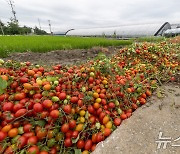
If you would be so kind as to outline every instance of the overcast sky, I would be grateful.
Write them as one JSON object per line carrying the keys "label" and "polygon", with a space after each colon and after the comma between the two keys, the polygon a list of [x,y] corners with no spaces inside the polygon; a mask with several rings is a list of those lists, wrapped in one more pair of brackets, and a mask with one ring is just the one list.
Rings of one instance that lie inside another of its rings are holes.
{"label": "overcast sky", "polygon": [[[171,23],[180,23],[180,0],[14,0],[15,9],[17,17],[19,21],[20,25],[26,25],[34,27],[35,25],[39,26],[38,22],[38,18],[40,19],[41,27],[49,32],[48,25],[48,20],[51,20],[52,28],[53,31],[60,31],[72,28],[82,28],[103,27],[123,25],[135,23],[135,24],[142,23],[146,23],[163,22],[167,21]],[[0,0],[0,18],[3,22],[7,22],[12,16],[11,9],[7,2],[9,0]]]}

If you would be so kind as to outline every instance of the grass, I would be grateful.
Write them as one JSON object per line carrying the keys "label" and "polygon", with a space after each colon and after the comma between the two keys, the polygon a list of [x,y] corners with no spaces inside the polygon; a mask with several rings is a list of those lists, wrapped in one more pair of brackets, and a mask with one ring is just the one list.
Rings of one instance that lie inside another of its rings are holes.
{"label": "grass", "polygon": [[133,43],[133,41],[131,40],[111,40],[104,38],[91,38],[73,37],[53,36],[0,36],[0,57],[7,57],[9,53],[18,52],[25,52],[29,51],[36,52],[46,52],[54,50],[76,49],[84,49],[91,48],[95,46],[100,46],[104,47],[111,46],[116,46],[129,45]]}
{"label": "grass", "polygon": [[164,37],[159,37],[161,36],[157,37],[156,36],[152,37],[142,37],[134,39],[132,39],[138,42],[159,42],[164,41],[167,39]]}

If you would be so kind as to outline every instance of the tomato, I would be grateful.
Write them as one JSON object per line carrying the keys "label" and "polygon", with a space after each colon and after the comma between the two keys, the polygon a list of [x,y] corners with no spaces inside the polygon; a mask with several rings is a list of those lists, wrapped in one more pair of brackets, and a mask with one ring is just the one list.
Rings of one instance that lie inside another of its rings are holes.
{"label": "tomato", "polygon": [[96,133],[92,135],[92,142],[95,143],[97,142],[97,134]]}
{"label": "tomato", "polygon": [[62,92],[63,93],[60,93],[58,97],[59,97],[60,100],[62,100],[66,99],[66,93]]}
{"label": "tomato", "polygon": [[103,133],[104,131],[104,136],[106,137],[110,135],[111,133],[111,129],[109,128],[104,128]]}
{"label": "tomato", "polygon": [[27,150],[28,154],[39,154],[39,150],[38,146],[34,145],[32,146]]}
{"label": "tomato", "polygon": [[14,99],[17,100],[21,100],[25,98],[26,96],[26,94],[24,93],[18,93],[14,95]]}
{"label": "tomato", "polygon": [[115,118],[114,120],[114,124],[115,126],[119,126],[121,123],[121,119],[119,118]]}
{"label": "tomato", "polygon": [[38,138],[38,139],[42,140],[45,136],[46,138],[47,133],[47,130],[46,129],[42,129],[38,131],[36,135]]}
{"label": "tomato", "polygon": [[108,116],[105,116],[103,119],[103,124],[105,124],[110,120]]}
{"label": "tomato", "polygon": [[123,114],[120,115],[120,118],[123,120],[127,119],[127,115],[123,113]]}
{"label": "tomato", "polygon": [[42,151],[38,154],[50,154],[46,151]]}
{"label": "tomato", "polygon": [[24,133],[23,136],[27,138],[34,136],[36,134],[33,132],[27,132],[29,133]]}
{"label": "tomato", "polygon": [[75,129],[75,130],[79,131],[79,132],[83,130],[83,126],[85,125],[82,124],[78,124]]}
{"label": "tomato", "polygon": [[90,150],[92,146],[92,140],[88,139],[89,140],[86,140],[84,147],[85,150]]}
{"label": "tomato", "polygon": [[25,126],[24,124],[23,130],[25,133],[30,132],[33,126],[31,125],[33,124],[26,124]]}
{"label": "tomato", "polygon": [[132,105],[132,109],[135,110],[138,108],[137,104],[133,103]]}
{"label": "tomato", "polygon": [[43,111],[43,105],[39,103],[35,103],[33,106],[33,110],[38,113]]}
{"label": "tomato", "polygon": [[77,138],[79,133],[79,131],[75,130],[72,132],[72,138]]}
{"label": "tomato", "polygon": [[7,133],[2,131],[0,131],[0,141],[2,141],[7,137]]}
{"label": "tomato", "polygon": [[110,109],[111,109],[115,108],[115,104],[112,102],[111,101],[108,105]]}
{"label": "tomato", "polygon": [[9,129],[8,136],[12,138],[18,135],[18,129],[16,128],[12,128],[10,131]]}
{"label": "tomato", "polygon": [[18,117],[20,117],[26,114],[27,112],[27,110],[25,109],[19,109],[15,114],[16,119]]}
{"label": "tomato", "polygon": [[71,97],[70,101],[73,103],[77,103],[79,99],[77,99],[79,98],[74,96],[72,97]]}
{"label": "tomato", "polygon": [[2,132],[6,132],[7,133],[11,128],[12,130],[13,125],[12,127],[12,124],[8,124],[1,129]]}
{"label": "tomato", "polygon": [[88,108],[88,112],[92,114],[92,113],[96,112],[95,111],[92,105],[89,105]]}
{"label": "tomato", "polygon": [[74,120],[70,120],[69,124],[69,128],[72,129],[76,127],[76,121]]}
{"label": "tomato", "polygon": [[61,128],[61,132],[66,133],[69,129],[69,125],[70,124],[67,123],[63,124]]}
{"label": "tomato", "polygon": [[70,138],[66,138],[64,141],[64,143],[65,147],[69,147],[72,146],[72,142]]}
{"label": "tomato", "polygon": [[96,140],[97,142],[98,143],[104,140],[104,134],[103,136],[102,132],[100,132],[98,133],[97,134]]}
{"label": "tomato", "polygon": [[66,104],[63,108],[63,111],[68,114],[70,114],[72,109],[72,107],[69,103],[67,106]]}
{"label": "tomato", "polygon": [[55,145],[56,141],[53,137],[52,139],[48,140],[47,145],[47,146],[51,148],[52,147]]}
{"label": "tomato", "polygon": [[79,139],[76,145],[78,146],[76,147],[80,149],[84,148],[85,144],[84,140],[80,139]]}
{"label": "tomato", "polygon": [[14,149],[13,151],[12,145],[7,148],[6,149],[4,153],[5,154],[14,154]]}
{"label": "tomato", "polygon": [[71,138],[73,133],[73,131],[71,130],[67,130],[69,131],[65,134],[66,136],[66,138]]}
{"label": "tomato", "polygon": [[22,83],[27,83],[29,79],[26,77],[22,77],[18,80]]}
{"label": "tomato", "polygon": [[5,111],[12,111],[13,109],[14,104],[11,102],[6,102],[8,103],[4,103],[2,108],[4,112]]}
{"label": "tomato", "polygon": [[52,110],[49,115],[51,118],[56,119],[58,118],[60,114],[59,110]]}
{"label": "tomato", "polygon": [[23,104],[19,103],[15,104],[13,107],[13,111],[14,113],[18,111],[18,110],[23,108]]}
{"label": "tomato", "polygon": [[21,136],[20,138],[19,136],[18,143],[18,148],[20,148],[20,149],[24,147],[27,143],[27,138],[25,136]]}
{"label": "tomato", "polygon": [[51,108],[53,104],[54,103],[50,100],[44,100],[43,103],[43,107],[46,108]]}

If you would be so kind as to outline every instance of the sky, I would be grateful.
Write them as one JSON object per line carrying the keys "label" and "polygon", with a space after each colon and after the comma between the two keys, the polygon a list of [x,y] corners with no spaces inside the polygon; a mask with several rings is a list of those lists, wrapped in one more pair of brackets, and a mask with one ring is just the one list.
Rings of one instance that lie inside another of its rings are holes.
{"label": "sky", "polygon": [[[60,31],[64,31],[72,28],[76,29],[81,28],[108,27],[114,26],[135,24],[148,23],[158,23],[167,21],[171,23],[180,23],[180,0],[14,0],[14,9],[16,13],[17,18],[21,26],[25,25],[33,27],[39,27],[38,18],[40,21],[41,28],[49,32],[48,20],[52,21],[51,22],[53,32]],[[5,24],[13,16],[11,10],[10,6],[8,4],[7,0],[0,0],[0,18]]]}

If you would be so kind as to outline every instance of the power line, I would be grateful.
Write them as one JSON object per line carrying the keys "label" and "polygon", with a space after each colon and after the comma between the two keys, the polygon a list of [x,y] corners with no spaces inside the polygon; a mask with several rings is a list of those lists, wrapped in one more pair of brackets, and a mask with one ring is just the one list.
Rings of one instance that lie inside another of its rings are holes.
{"label": "power line", "polygon": [[0,25],[3,36],[4,34],[4,33],[1,20],[0,21]]}
{"label": "power line", "polygon": [[38,17],[38,20],[40,31],[41,29],[40,19]]}
{"label": "power line", "polygon": [[14,3],[13,5],[14,1],[10,0],[7,0],[7,1],[11,8],[13,16],[14,16],[14,20],[17,24],[18,21],[16,17],[16,13],[14,9]]}
{"label": "power line", "polygon": [[48,20],[49,24],[50,34],[53,34],[51,28],[51,22],[52,21]]}

